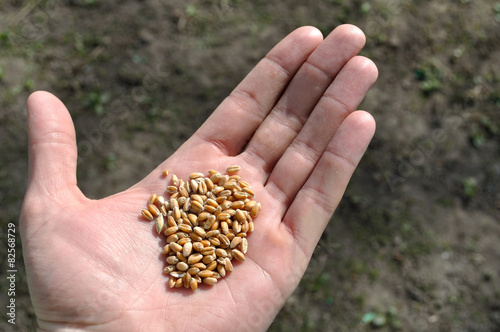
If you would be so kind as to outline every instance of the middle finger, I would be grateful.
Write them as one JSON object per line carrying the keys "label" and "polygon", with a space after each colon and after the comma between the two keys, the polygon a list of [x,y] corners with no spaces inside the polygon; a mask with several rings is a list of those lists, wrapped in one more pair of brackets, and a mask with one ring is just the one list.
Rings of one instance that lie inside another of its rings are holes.
{"label": "middle finger", "polygon": [[345,64],[361,50],[365,42],[365,36],[359,28],[351,25],[342,25],[333,30],[308,58],[301,67],[290,83],[278,102],[257,130],[241,156],[246,162],[261,171],[260,180],[264,183],[278,160],[297,135],[322,95]]}

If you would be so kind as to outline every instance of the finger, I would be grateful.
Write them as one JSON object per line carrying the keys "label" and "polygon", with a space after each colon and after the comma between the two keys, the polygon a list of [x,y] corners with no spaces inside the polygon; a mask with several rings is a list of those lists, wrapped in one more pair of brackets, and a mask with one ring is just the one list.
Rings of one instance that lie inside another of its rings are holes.
{"label": "finger", "polygon": [[72,120],[68,111],[60,100],[48,92],[39,91],[30,95],[27,102],[27,115],[29,146],[29,185],[45,195],[53,196],[69,188],[76,187],[76,173],[77,151],[75,132]]}
{"label": "finger", "polygon": [[357,111],[350,114],[342,123],[327,147],[307,182],[296,196],[285,216],[284,223],[295,237],[296,241],[309,258],[313,250],[344,193],[348,183],[352,175],[367,147],[375,131],[375,121],[369,113],[361,111]]}
{"label": "finger", "polygon": [[325,91],[346,63],[360,51],[365,42],[365,36],[359,28],[351,25],[342,25],[330,33],[321,45],[313,52],[302,66],[293,79],[276,106],[258,129],[245,151],[245,159],[258,161],[258,169],[263,170],[262,177],[267,177],[277,161],[295,138]]}
{"label": "finger", "polygon": [[[266,185],[274,197],[279,197],[284,204],[282,215],[285,213],[285,209],[292,201],[309,176],[340,125],[349,114],[356,109],[370,88],[376,80],[378,75],[377,69],[373,62],[365,57],[358,56],[351,59],[342,69],[334,81],[324,94],[300,132],[287,149],[276,165],[271,174]],[[295,181],[289,181],[291,176]]]}
{"label": "finger", "polygon": [[312,27],[303,27],[294,31],[277,44],[257,65],[222,103],[195,134],[186,145],[187,149],[201,144],[208,143],[215,146],[226,155],[235,155],[239,153],[265,117],[275,104],[285,88],[302,64],[323,39],[320,31]]}

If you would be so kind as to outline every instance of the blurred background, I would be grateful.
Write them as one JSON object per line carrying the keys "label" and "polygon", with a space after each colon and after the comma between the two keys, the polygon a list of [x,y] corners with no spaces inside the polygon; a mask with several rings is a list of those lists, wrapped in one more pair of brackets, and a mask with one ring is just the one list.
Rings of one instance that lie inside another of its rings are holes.
{"label": "blurred background", "polygon": [[[394,0],[285,0],[281,1],[199,0],[102,1],[98,0],[0,0],[0,240],[7,244],[7,223],[17,224],[27,178],[26,97],[34,90],[43,89],[53,92],[67,104],[76,125],[79,152],[78,181],[85,195],[96,199],[128,188],[176,150],[197,128],[271,47],[295,28],[304,25],[315,25],[326,35],[339,24],[352,23],[363,29],[368,39],[362,54],[373,59],[379,68],[380,78],[360,107],[374,114],[378,130],[338,209],[317,248],[303,280],[271,326],[272,331],[500,331],[500,2],[481,0],[436,0],[422,1]],[[17,243],[16,331],[29,331],[37,327],[23,268],[20,238]],[[0,246],[1,276],[0,307],[7,305],[7,246]],[[3,311],[0,329],[13,330]]]}

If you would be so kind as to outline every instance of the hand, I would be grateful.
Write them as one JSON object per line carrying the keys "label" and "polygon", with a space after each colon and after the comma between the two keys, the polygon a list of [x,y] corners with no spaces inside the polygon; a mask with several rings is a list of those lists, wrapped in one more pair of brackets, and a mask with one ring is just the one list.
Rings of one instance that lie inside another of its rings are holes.
{"label": "hand", "polygon": [[[50,330],[65,329],[86,329],[109,331],[167,330],[172,331],[255,331],[266,329],[300,281],[315,247],[342,196],[350,178],[374,133],[375,123],[369,113],[355,110],[377,77],[377,69],[370,60],[356,55],[366,42],[363,33],[354,26],[344,25],[336,28],[325,40],[317,29],[310,27],[299,28],[285,38],[257,65],[185,144],[141,181],[127,190],[100,200],[87,199],[77,187],[76,174],[77,149],[74,128],[68,110],[57,98],[46,92],[35,92],[27,101],[29,142],[29,182],[22,210],[20,224],[29,288],[40,328]],[[251,184],[263,209],[255,222],[255,232],[250,235],[247,259],[213,287],[201,285],[198,291],[169,289],[162,271],[165,266],[164,255],[159,254],[164,240],[155,234],[154,225],[143,220],[139,214],[151,193],[164,194],[166,182],[161,176],[161,170],[169,169],[183,179],[193,171],[223,170],[231,164],[242,165],[240,175]]]}

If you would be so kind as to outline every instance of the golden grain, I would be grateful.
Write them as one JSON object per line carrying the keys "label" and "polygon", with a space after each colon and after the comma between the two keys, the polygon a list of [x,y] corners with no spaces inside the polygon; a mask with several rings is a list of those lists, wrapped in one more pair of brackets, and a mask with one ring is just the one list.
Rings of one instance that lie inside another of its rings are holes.
{"label": "golden grain", "polygon": [[224,189],[224,187],[220,186],[215,186],[213,190],[212,191],[213,194],[218,196]]}
{"label": "golden grain", "polygon": [[175,242],[172,242],[169,244],[171,248],[174,252],[178,252],[182,250],[183,248],[182,246]]}
{"label": "golden grain", "polygon": [[148,209],[151,214],[155,217],[159,216],[161,213],[157,206],[153,204],[148,204]]}
{"label": "golden grain", "polygon": [[152,221],[154,218],[150,211],[145,209],[144,208],[141,212],[142,216],[148,220],[148,221]]}
{"label": "golden grain", "polygon": [[194,172],[188,177],[191,179],[195,179],[203,177],[203,173],[198,172]]}
{"label": "golden grain", "polygon": [[185,262],[187,261],[186,257],[184,257],[181,251],[177,252],[176,251],[175,256],[180,260],[178,261]]}
{"label": "golden grain", "polygon": [[215,247],[209,246],[208,247],[204,247],[201,252],[202,255],[210,255],[214,253],[215,251]]}
{"label": "golden grain", "polygon": [[169,235],[166,239],[166,241],[168,244],[177,242],[179,240],[179,236],[176,234],[173,234]]}
{"label": "golden grain", "polygon": [[238,165],[232,165],[228,167],[227,166],[226,173],[231,174],[239,172],[241,169],[242,168]]}
{"label": "golden grain", "polygon": [[198,193],[198,182],[193,179],[189,181],[191,188],[192,192],[196,193],[197,191]]}
{"label": "golden grain", "polygon": [[217,209],[217,208],[210,205],[205,205],[204,208],[205,211],[209,213],[215,213]]}
{"label": "golden grain", "polygon": [[209,238],[209,240],[211,244],[212,245],[217,247],[221,245],[221,241],[217,238],[216,237],[213,237]]}
{"label": "golden grain", "polygon": [[190,281],[190,285],[189,283],[191,289],[194,291],[196,291],[198,287],[198,281],[196,279],[192,278]]}
{"label": "golden grain", "polygon": [[188,242],[184,244],[183,249],[183,256],[185,257],[189,257],[191,255],[193,247],[192,244],[192,242]]}
{"label": "golden grain", "polygon": [[172,215],[175,221],[178,222],[181,217],[181,215],[180,210],[178,206],[175,206],[172,211]]}
{"label": "golden grain", "polygon": [[230,241],[226,235],[224,234],[219,234],[218,238],[220,239],[221,243],[225,245],[225,246],[229,246],[230,245]]}
{"label": "golden grain", "polygon": [[230,217],[230,215],[229,214],[225,212],[222,212],[217,215],[217,219],[222,221],[225,220],[229,219]]}
{"label": "golden grain", "polygon": [[248,194],[244,192],[240,191],[235,191],[234,193],[233,191],[233,196],[238,199],[241,200],[243,200],[247,198],[248,196]]}
{"label": "golden grain", "polygon": [[203,270],[199,272],[198,275],[199,276],[203,278],[207,278],[212,276],[213,274],[214,273],[210,270]]}
{"label": "golden grain", "polygon": [[246,221],[246,217],[244,213],[239,209],[238,208],[235,212],[234,218],[235,217],[239,222],[243,222]]}
{"label": "golden grain", "polygon": [[174,174],[172,174],[171,181],[172,185],[177,186],[179,185],[179,181],[178,177]]}
{"label": "golden grain", "polygon": [[205,269],[210,270],[212,271],[216,269],[218,264],[217,261],[214,260],[212,261],[211,262],[207,264],[207,268]]}
{"label": "golden grain", "polygon": [[225,277],[226,273],[226,269],[225,269],[224,265],[218,264],[217,266],[217,270],[221,277]]}
{"label": "golden grain", "polygon": [[206,233],[206,237],[208,238],[219,235],[220,233],[221,232],[217,229],[213,230],[212,230]]}
{"label": "golden grain", "polygon": [[206,247],[202,244],[204,243],[199,242],[194,242],[193,245],[193,249],[199,252],[200,252]]}
{"label": "golden grain", "polygon": [[178,227],[180,231],[187,233],[193,232],[192,231],[192,227],[187,224],[180,224]]}
{"label": "golden grain", "polygon": [[236,234],[241,232],[241,224],[240,226],[239,222],[235,221],[233,221],[232,227]]}
{"label": "golden grain", "polygon": [[250,211],[250,213],[251,217],[256,218],[259,213],[261,208],[261,204],[259,203],[255,203],[257,204],[254,204]]}
{"label": "golden grain", "polygon": [[200,221],[202,221],[207,219],[212,215],[208,212],[201,212],[198,216],[197,220]]}
{"label": "golden grain", "polygon": [[240,248],[242,253],[245,254],[247,253],[248,249],[248,242],[247,238],[242,238],[242,240],[240,244]]}
{"label": "golden grain", "polygon": [[244,260],[245,262],[245,256],[242,252],[237,249],[233,249],[232,252],[233,257],[239,261],[243,262]]}
{"label": "golden grain", "polygon": [[201,179],[199,182],[198,189],[199,193],[203,195],[205,195],[207,192],[208,191],[207,186],[204,180]]}
{"label": "golden grain", "polygon": [[169,245],[170,244],[168,244],[164,246],[162,252],[164,254],[168,255],[170,253],[171,249]]}
{"label": "golden grain", "polygon": [[207,192],[211,192],[214,188],[214,184],[212,180],[210,178],[206,178],[204,179],[205,183],[205,184],[207,188]]}
{"label": "golden grain", "polygon": [[214,185],[219,183],[220,180],[222,176],[219,172],[214,172],[216,173],[211,174],[209,179],[211,180]]}
{"label": "golden grain", "polygon": [[216,256],[221,257],[227,257],[227,251],[221,248],[217,248],[215,251]]}
{"label": "golden grain", "polygon": [[169,289],[170,288],[174,288],[176,283],[176,278],[172,277],[171,276],[168,282]]}
{"label": "golden grain", "polygon": [[207,264],[209,264],[216,259],[215,253],[214,255],[210,254],[205,256],[204,256],[202,260],[202,263]]}
{"label": "golden grain", "polygon": [[237,210],[239,209],[243,209],[244,207],[244,203],[245,205],[244,201],[239,200],[231,202],[231,204],[230,208],[233,209]]}
{"label": "golden grain", "polygon": [[197,263],[202,260],[203,256],[204,257],[202,254],[198,253],[193,253],[195,254],[191,254],[188,258],[187,261],[190,266]]}
{"label": "golden grain", "polygon": [[215,216],[216,215],[210,215],[206,221],[204,225],[204,229],[208,230],[213,226],[217,219]]}
{"label": "golden grain", "polygon": [[196,242],[198,242],[202,240],[203,240],[203,238],[197,234],[193,232],[194,233],[192,233],[189,235],[192,240]]}
{"label": "golden grain", "polygon": [[177,224],[174,219],[173,216],[169,215],[168,215],[167,219],[167,223],[168,227],[178,226],[177,225]]}
{"label": "golden grain", "polygon": [[207,284],[208,285],[213,285],[217,283],[217,279],[212,277],[208,277],[203,279],[203,283]]}
{"label": "golden grain", "polygon": [[180,262],[176,264],[176,268],[180,271],[184,271],[183,272],[187,271],[189,267],[187,263],[183,262]]}
{"label": "golden grain", "polygon": [[204,270],[206,269],[206,265],[204,263],[200,262],[193,264],[192,265],[193,268],[198,268],[200,270]]}
{"label": "golden grain", "polygon": [[155,202],[152,204],[157,204],[160,208],[165,204],[165,200],[163,196],[159,195],[158,197],[157,195]]}
{"label": "golden grain", "polygon": [[157,195],[153,193],[153,195],[152,193],[148,200],[148,204],[154,204],[156,200],[157,196]]}
{"label": "golden grain", "polygon": [[179,192],[182,197],[189,197],[189,194],[187,190],[184,186],[180,187],[179,188]]}
{"label": "golden grain", "polygon": [[246,233],[247,233],[249,229],[249,225],[248,221],[245,220],[241,225],[241,232]]}
{"label": "golden grain", "polygon": [[161,233],[164,227],[164,219],[162,214],[160,214],[157,219],[156,222],[156,230],[158,234],[162,234]]}
{"label": "golden grain", "polygon": [[190,243],[191,243],[191,238],[189,237],[184,237],[180,238],[177,242],[178,244],[183,246],[183,248],[185,244]]}
{"label": "golden grain", "polygon": [[172,210],[176,207],[179,208],[179,204],[177,199],[171,197],[169,201],[169,209]]}
{"label": "golden grain", "polygon": [[175,267],[176,269],[175,265],[170,265],[166,267],[165,267],[163,271],[163,273],[167,275],[174,271]]}
{"label": "golden grain", "polygon": [[225,260],[225,265],[224,263],[225,269],[228,272],[232,272],[233,270],[233,265],[230,258],[228,256]]}
{"label": "golden grain", "polygon": [[166,208],[165,205],[162,205],[160,208],[161,213],[163,216],[167,216],[168,213]]}
{"label": "golden grain", "polygon": [[235,248],[241,243],[242,239],[241,237],[234,237],[230,244],[230,248],[233,249]]}
{"label": "golden grain", "polygon": [[186,273],[183,277],[183,284],[185,288],[189,288],[190,286],[190,282],[192,278],[190,274],[188,273]]}
{"label": "golden grain", "polygon": [[177,264],[180,260],[175,256],[169,256],[166,258],[166,262],[169,264],[173,265]]}
{"label": "golden grain", "polygon": [[229,175],[222,175],[219,180],[218,183],[219,186],[223,186],[225,182],[229,180]]}
{"label": "golden grain", "polygon": [[178,191],[178,190],[177,186],[172,185],[168,185],[170,186],[167,186],[167,191],[171,194],[177,193]]}
{"label": "golden grain", "polygon": [[253,206],[258,202],[251,200],[249,202],[248,200],[245,204],[244,209],[248,211],[250,211]]}

